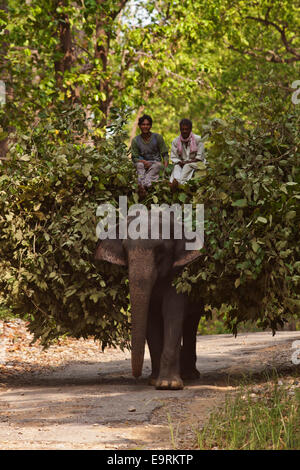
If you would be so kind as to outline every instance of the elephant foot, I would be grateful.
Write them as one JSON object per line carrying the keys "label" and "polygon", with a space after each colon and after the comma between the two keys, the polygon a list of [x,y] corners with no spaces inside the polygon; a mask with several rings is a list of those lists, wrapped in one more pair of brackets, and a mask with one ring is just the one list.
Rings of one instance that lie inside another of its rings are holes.
{"label": "elephant foot", "polygon": [[182,379],[177,377],[176,377],[172,379],[160,379],[158,378],[155,385],[156,389],[161,390],[180,390],[184,388]]}
{"label": "elephant foot", "polygon": [[183,380],[196,380],[200,378],[200,373],[195,367],[194,369],[188,370],[183,370],[180,375]]}

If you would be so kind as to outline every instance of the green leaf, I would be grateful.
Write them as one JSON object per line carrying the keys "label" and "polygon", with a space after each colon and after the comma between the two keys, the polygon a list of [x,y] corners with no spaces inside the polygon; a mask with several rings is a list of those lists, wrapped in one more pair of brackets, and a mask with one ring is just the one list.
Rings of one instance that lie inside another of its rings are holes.
{"label": "green leaf", "polygon": [[30,161],[31,158],[30,155],[25,154],[21,156],[20,159],[22,161],[27,161],[25,162]]}
{"label": "green leaf", "polygon": [[268,222],[266,218],[265,217],[259,216],[256,220],[256,222],[259,222],[265,224]]}
{"label": "green leaf", "polygon": [[180,194],[179,192],[178,198],[181,202],[185,203],[187,198],[187,197],[186,193],[182,192]]}
{"label": "green leaf", "polygon": [[248,204],[248,203],[247,199],[239,199],[241,200],[234,201],[232,204],[233,207],[237,207],[242,208],[247,206]]}
{"label": "green leaf", "polygon": [[118,173],[117,176],[118,179],[122,184],[127,185],[127,182],[124,176]]}
{"label": "green leaf", "polygon": [[291,220],[295,218],[297,214],[296,211],[292,210],[288,212],[287,211],[286,217],[285,217],[287,221]]}
{"label": "green leaf", "polygon": [[260,246],[255,240],[251,242],[251,246],[253,251],[256,253],[258,250]]}

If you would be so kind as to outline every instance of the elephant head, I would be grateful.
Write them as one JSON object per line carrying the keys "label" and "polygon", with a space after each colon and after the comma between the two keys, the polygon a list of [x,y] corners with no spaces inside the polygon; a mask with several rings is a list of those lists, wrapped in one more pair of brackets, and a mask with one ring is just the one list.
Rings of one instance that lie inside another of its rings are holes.
{"label": "elephant head", "polygon": [[[152,289],[157,280],[162,280],[174,275],[174,274],[201,255],[201,251],[197,250],[186,250],[185,245],[187,241],[186,237],[179,239],[174,239],[174,220],[169,239],[164,239],[161,235],[161,231],[158,239],[118,239],[106,239],[99,242],[96,249],[95,260],[104,260],[117,265],[128,266],[129,274],[129,282],[131,309],[131,322],[132,326],[131,337],[132,346],[131,350],[132,372],[134,377],[138,377],[142,374],[147,325],[147,319]],[[149,234],[151,229],[149,225]]]}

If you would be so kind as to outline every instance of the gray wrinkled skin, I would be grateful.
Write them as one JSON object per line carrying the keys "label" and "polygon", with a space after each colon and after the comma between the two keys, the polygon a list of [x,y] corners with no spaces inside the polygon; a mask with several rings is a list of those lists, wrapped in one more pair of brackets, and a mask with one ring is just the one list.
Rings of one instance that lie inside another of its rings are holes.
{"label": "gray wrinkled skin", "polygon": [[[159,389],[183,389],[183,379],[191,379],[200,377],[196,367],[196,334],[200,316],[202,312],[202,305],[193,303],[186,295],[177,293],[172,284],[174,278],[184,266],[200,256],[202,251],[185,251],[185,239],[178,240],[174,239],[174,222],[172,218],[171,239],[163,239],[160,227],[158,240],[147,239],[103,240],[98,243],[95,255],[95,260],[104,260],[118,265],[128,266],[132,323],[132,372],[135,377],[139,377],[142,373],[144,355],[145,341],[147,340],[151,356],[152,370],[149,383]],[[148,227],[150,235],[150,221]]]}

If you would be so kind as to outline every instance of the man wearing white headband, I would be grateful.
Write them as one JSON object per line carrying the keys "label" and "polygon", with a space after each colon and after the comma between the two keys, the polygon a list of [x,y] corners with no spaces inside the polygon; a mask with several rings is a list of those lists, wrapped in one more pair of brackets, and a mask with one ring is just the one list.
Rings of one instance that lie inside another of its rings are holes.
{"label": "man wearing white headband", "polygon": [[204,155],[204,146],[201,140],[201,137],[193,133],[192,132],[192,122],[188,119],[182,119],[180,122],[180,135],[173,140],[171,150],[171,161],[174,165],[170,180],[174,189],[178,184],[184,184],[192,177],[194,172],[198,167],[197,165],[199,161],[206,163]]}

